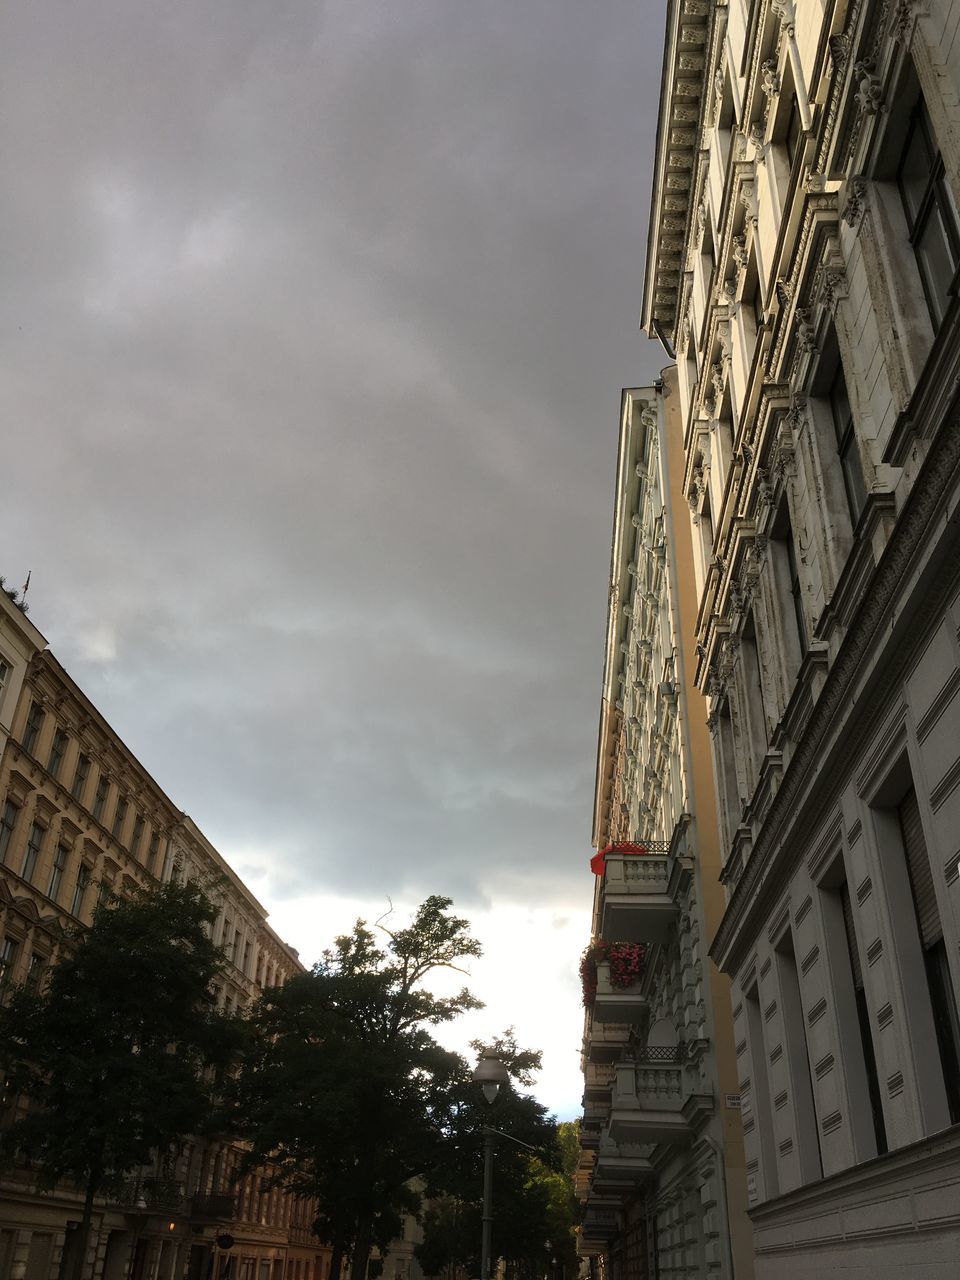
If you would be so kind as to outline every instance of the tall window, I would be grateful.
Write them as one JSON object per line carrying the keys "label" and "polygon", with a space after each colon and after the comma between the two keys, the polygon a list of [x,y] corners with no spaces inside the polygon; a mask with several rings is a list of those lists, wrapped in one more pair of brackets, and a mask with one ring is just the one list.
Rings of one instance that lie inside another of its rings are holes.
{"label": "tall window", "polygon": [[29,709],[22,742],[23,749],[29,754],[33,753],[44,721],[45,715],[42,705],[38,701],[33,701]]}
{"label": "tall window", "polygon": [[0,863],[6,862],[6,857],[20,808],[8,799],[4,805],[2,815],[0,815]]}
{"label": "tall window", "polygon": [[146,864],[146,869],[149,873],[154,874],[156,867],[159,851],[159,833],[154,830],[151,834],[148,850],[148,854]]}
{"label": "tall window", "polygon": [[32,881],[39,857],[46,829],[39,823],[34,821],[31,827],[25,851],[21,872],[22,878],[28,881]]}
{"label": "tall window", "polygon": [[78,869],[73,898],[71,905],[71,915],[79,916],[84,904],[85,897],[90,883],[91,873],[88,865],[81,863]]}
{"label": "tall window", "polygon": [[852,979],[856,1006],[859,1040],[864,1062],[874,1133],[878,1154],[886,1153],[888,1146],[881,1097],[880,1086],[865,990],[861,959],[856,936],[852,906],[848,886],[844,878],[836,891],[840,901],[848,962]]}
{"label": "tall window", "polygon": [[0,657],[0,696],[1,696],[9,678],[11,671],[11,665],[5,660]]}
{"label": "tall window", "polygon": [[102,820],[105,805],[109,789],[109,780],[106,775],[101,771],[99,778],[94,800],[93,811],[94,818],[98,821]]}
{"label": "tall window", "polygon": [[68,858],[69,850],[61,841],[57,846],[54,856],[53,865],[47,895],[51,899],[56,900],[59,892]]}
{"label": "tall window", "polygon": [[18,944],[16,940],[5,936],[0,943],[0,986],[11,978],[17,954]]}
{"label": "tall window", "polygon": [[54,778],[58,777],[66,750],[68,739],[66,732],[58,727],[54,734],[47,766],[48,771]]}
{"label": "tall window", "polygon": [[937,1042],[951,1117],[954,1123],[960,1122],[960,1026],[934,887],[930,861],[927,850],[916,793],[912,786],[900,803],[897,812],[910,885],[924,957],[927,981],[936,1031]]}
{"label": "tall window", "polygon": [[943,162],[924,100],[920,94],[912,112],[896,175],[907,224],[909,237],[918,266],[927,304],[934,330],[939,328],[949,303],[955,274],[960,263],[960,233],[957,210],[945,179]]}
{"label": "tall window", "polygon": [[788,1066],[793,1092],[799,1158],[804,1183],[822,1178],[822,1157],[807,1043],[799,977],[792,933],[788,930],[778,946],[776,954],[782,1009],[782,1016]]}
{"label": "tall window", "polygon": [[144,828],[144,819],[142,815],[137,813],[135,817],[134,822],[130,845],[130,851],[134,856],[138,856]]}
{"label": "tall window", "polygon": [[128,802],[125,797],[121,796],[117,800],[112,827],[112,836],[119,841],[128,808]]}
{"label": "tall window", "polygon": [[75,772],[71,789],[71,794],[75,800],[81,800],[90,768],[90,759],[82,752],[78,757]]}
{"label": "tall window", "polygon": [[866,503],[866,488],[856,439],[854,423],[842,362],[838,358],[836,368],[828,394],[835,435],[837,451],[842,472],[851,524],[855,527]]}
{"label": "tall window", "polygon": [[45,957],[36,952],[32,952],[30,956],[25,982],[28,988],[36,989],[41,983],[45,966]]}

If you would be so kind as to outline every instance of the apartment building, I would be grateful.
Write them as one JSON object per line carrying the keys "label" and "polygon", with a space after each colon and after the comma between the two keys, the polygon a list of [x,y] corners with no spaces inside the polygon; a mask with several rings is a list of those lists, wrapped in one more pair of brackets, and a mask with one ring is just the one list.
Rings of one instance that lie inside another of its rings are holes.
{"label": "apartment building", "polygon": [[710,952],[731,981],[757,1277],[789,1280],[857,1271],[877,1278],[954,1276],[960,1259],[960,844],[960,411],[960,308],[956,290],[960,251],[960,7],[947,0],[728,0],[672,0],[669,4],[642,324],[676,356],[685,458],[683,493],[692,520],[696,590],[694,679],[707,699],[727,903]]}
{"label": "apartment building", "polygon": [[[41,981],[45,969],[55,961],[65,926],[88,925],[100,897],[179,876],[198,878],[221,906],[213,937],[226,950],[228,962],[216,994],[220,1008],[235,1009],[250,1003],[264,986],[279,985],[302,967],[296,953],[268,925],[264,908],[185,813],[170,800],[65,671],[26,616],[0,592],[0,724],[8,727],[0,756],[0,984]],[[98,1203],[84,1277],[98,1280],[324,1280],[329,1274],[329,1253],[311,1233],[316,1206],[264,1187],[259,1174],[237,1177],[243,1149],[235,1142],[191,1141],[177,1156],[124,1178]],[[36,1192],[27,1167],[0,1170],[0,1280],[55,1280],[67,1273],[82,1199],[65,1187],[50,1195]]]}
{"label": "apartment building", "polygon": [[585,1207],[579,1252],[592,1260],[594,1274],[613,1280],[751,1275],[752,1254],[729,985],[706,954],[722,914],[721,856],[704,700],[692,681],[696,663],[692,637],[696,613],[692,538],[683,485],[685,469],[677,374],[671,367],[657,386],[623,391],[606,650],[595,795],[593,940],[584,958],[584,1111],[577,1188]]}

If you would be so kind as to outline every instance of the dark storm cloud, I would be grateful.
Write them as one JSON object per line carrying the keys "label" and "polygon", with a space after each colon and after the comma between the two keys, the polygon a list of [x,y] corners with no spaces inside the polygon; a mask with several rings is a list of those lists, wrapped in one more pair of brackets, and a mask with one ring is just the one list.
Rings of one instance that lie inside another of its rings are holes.
{"label": "dark storm cloud", "polygon": [[2,571],[11,579],[33,567],[32,615],[68,667],[172,796],[235,862],[269,867],[279,893],[313,889],[405,894],[445,889],[461,900],[583,901],[601,665],[619,387],[654,376],[662,360],[636,331],[663,18],[626,0],[424,0],[169,4],[92,1],[13,6],[4,23],[0,108],[5,174],[2,409],[5,425]]}

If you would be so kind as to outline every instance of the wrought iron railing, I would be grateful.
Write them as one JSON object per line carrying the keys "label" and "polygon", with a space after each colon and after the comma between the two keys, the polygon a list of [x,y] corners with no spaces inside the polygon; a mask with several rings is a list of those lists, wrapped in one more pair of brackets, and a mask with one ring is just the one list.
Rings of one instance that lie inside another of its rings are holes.
{"label": "wrought iron railing", "polygon": [[646,1046],[633,1050],[632,1056],[638,1065],[680,1064],[684,1059],[684,1047],[681,1043],[674,1046]]}

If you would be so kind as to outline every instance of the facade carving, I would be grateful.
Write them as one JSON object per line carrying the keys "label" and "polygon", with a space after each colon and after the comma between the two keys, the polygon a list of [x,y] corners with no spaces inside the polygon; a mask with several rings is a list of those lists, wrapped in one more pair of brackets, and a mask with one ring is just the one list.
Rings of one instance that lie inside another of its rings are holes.
{"label": "facade carving", "polygon": [[[682,5],[670,4],[644,310],[646,331],[670,344],[684,332],[677,370],[685,456],[682,492],[691,515],[697,604],[689,640],[710,734],[727,904],[709,952],[732,981],[736,1048],[758,1278],[795,1280],[859,1268],[879,1278],[941,1276],[944,1259],[960,1256],[960,867],[955,836],[960,809],[960,533],[951,513],[960,503],[960,309],[956,287],[960,265],[960,63],[955,6],[947,2],[766,5],[760,1],[714,10],[706,23],[704,76],[729,106],[726,118],[700,118],[702,147],[690,162],[690,192],[701,222],[673,302],[658,287],[664,136],[675,100],[674,58]],[[747,176],[730,140],[733,132],[747,133],[765,164]],[[725,331],[723,397],[714,384],[720,325]]]}

